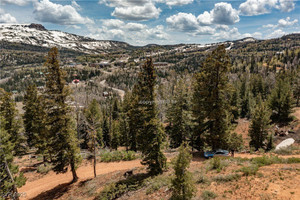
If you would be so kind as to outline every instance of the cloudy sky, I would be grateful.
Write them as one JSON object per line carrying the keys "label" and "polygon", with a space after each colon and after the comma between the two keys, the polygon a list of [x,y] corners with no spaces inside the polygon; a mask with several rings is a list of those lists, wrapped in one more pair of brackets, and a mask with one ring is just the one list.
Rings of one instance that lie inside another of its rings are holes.
{"label": "cloudy sky", "polygon": [[113,40],[124,41],[134,45],[143,45],[151,43],[164,44],[189,43],[209,43],[228,40],[233,40],[248,37],[254,37],[260,39],[275,38],[290,33],[300,32],[299,20],[300,16],[300,1],[294,0],[233,0],[229,1],[209,0],[0,0],[0,23],[18,23],[22,24],[33,23],[40,23],[50,30],[59,30],[103,40]]}

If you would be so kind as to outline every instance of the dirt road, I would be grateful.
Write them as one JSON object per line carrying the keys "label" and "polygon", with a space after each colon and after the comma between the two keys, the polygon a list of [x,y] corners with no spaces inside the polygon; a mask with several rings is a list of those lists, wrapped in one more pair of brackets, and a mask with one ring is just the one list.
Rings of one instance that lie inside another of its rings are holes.
{"label": "dirt road", "polygon": [[[71,172],[68,172],[64,174],[57,174],[51,171],[46,175],[40,179],[31,182],[27,182],[26,185],[21,188],[20,188],[18,192],[22,194],[26,194],[27,195],[21,198],[21,199],[25,200],[26,199],[31,199],[35,197],[41,193],[52,189],[53,188],[61,184],[65,184],[70,182],[72,180],[72,176]],[[97,175],[104,174],[116,171],[123,170],[128,170],[137,167],[141,167],[140,160],[135,160],[133,161],[105,163],[98,163],[97,166]],[[85,179],[93,178],[93,169],[91,164],[90,163],[87,165],[85,165],[78,168],[77,173],[80,181],[87,180]]]}

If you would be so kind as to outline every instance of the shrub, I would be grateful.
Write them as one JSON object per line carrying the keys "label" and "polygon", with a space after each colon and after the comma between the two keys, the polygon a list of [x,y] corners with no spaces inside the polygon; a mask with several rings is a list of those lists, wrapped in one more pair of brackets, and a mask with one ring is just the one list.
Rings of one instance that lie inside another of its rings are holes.
{"label": "shrub", "polygon": [[50,171],[52,170],[52,165],[48,163],[44,163],[46,164],[42,164],[37,167],[37,172],[42,174],[46,174]]}
{"label": "shrub", "polygon": [[116,151],[108,152],[110,151],[105,151],[100,153],[101,161],[102,162],[109,162],[120,161],[125,160],[123,161],[128,161],[132,160],[137,159],[136,153],[133,151]]}
{"label": "shrub", "polygon": [[241,178],[241,175],[239,174],[234,173],[236,174],[221,175],[215,176],[213,179],[214,181],[219,182],[229,182],[235,180],[237,180]]}
{"label": "shrub", "polygon": [[203,191],[201,197],[204,199],[202,200],[206,200],[215,199],[217,196],[217,194],[213,193],[215,192],[209,191],[205,190],[207,191]]}
{"label": "shrub", "polygon": [[161,176],[151,177],[145,180],[145,185],[149,187],[147,188],[146,193],[147,194],[151,194],[156,191],[163,187],[167,186],[170,187],[171,185],[171,178],[170,176],[166,177],[167,176],[159,175]]}
{"label": "shrub", "polygon": [[228,166],[228,160],[224,158],[217,157],[213,157],[215,158],[211,159],[210,164],[209,162],[210,167],[208,168],[213,169],[214,169],[218,171],[220,171]]}
{"label": "shrub", "polygon": [[257,165],[252,165],[254,164],[247,166],[242,167],[239,171],[238,169],[238,171],[242,172],[244,176],[246,176],[255,175],[257,172],[259,168]]}

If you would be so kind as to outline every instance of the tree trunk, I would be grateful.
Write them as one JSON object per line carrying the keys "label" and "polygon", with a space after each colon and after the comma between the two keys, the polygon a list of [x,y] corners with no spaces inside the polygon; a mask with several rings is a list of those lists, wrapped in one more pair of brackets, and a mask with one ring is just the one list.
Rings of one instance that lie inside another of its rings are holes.
{"label": "tree trunk", "polygon": [[72,183],[74,183],[78,181],[78,177],[76,172],[74,158],[71,158],[71,164],[70,162],[71,166],[71,169],[73,178]]}
{"label": "tree trunk", "polygon": [[94,166],[93,164],[94,172],[94,176],[96,179],[96,141],[94,141]]}
{"label": "tree trunk", "polygon": [[16,188],[13,176],[9,168],[5,157],[4,158],[4,162],[6,170],[13,184],[13,193],[12,198],[15,200],[19,200],[19,196],[17,188]]}

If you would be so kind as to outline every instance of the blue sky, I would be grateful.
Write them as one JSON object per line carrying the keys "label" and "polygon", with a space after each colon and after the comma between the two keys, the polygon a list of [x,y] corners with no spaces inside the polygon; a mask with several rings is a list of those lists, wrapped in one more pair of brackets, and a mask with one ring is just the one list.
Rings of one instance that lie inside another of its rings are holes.
{"label": "blue sky", "polygon": [[222,41],[240,39],[246,37],[254,37],[260,39],[265,39],[279,37],[286,34],[300,32],[299,20],[300,14],[300,1],[292,0],[233,0],[229,1],[211,0],[54,0],[0,0],[0,23],[18,23],[22,24],[35,23],[43,24],[48,30],[59,30],[102,40],[113,40],[124,41],[134,45],[143,45],[152,43],[163,44],[192,43],[204,44]]}

